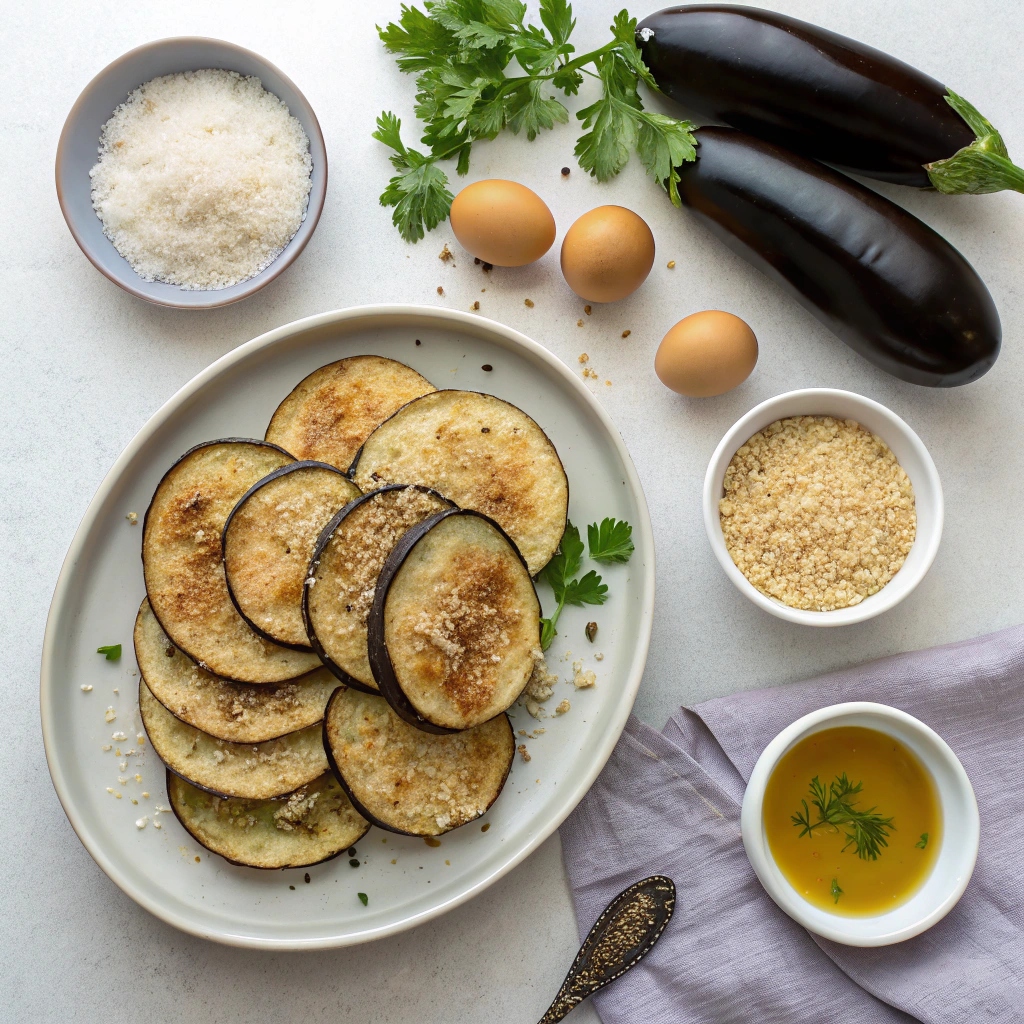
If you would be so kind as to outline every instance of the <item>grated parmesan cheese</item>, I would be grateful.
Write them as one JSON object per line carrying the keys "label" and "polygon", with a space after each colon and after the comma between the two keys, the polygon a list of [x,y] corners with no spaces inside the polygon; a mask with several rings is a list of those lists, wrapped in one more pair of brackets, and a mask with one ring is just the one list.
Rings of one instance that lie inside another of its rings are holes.
{"label": "grated parmesan cheese", "polygon": [[311,185],[309,138],[283,101],[265,90],[258,78],[214,68],[157,77],[139,87],[116,109],[101,131],[98,162],[91,170],[93,204],[107,237],[143,280],[168,282],[189,290],[221,289],[251,278],[271,264],[295,234],[305,216]]}

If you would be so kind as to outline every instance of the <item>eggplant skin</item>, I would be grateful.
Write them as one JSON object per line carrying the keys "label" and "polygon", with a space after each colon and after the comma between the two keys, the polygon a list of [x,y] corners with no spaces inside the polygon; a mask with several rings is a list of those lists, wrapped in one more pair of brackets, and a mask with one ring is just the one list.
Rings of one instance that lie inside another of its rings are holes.
{"label": "eggplant skin", "polygon": [[941,83],[877,49],[808,23],[769,11],[730,5],[685,5],[652,14],[637,26],[637,43],[660,88],[699,119],[727,125],[772,141],[790,150],[872,178],[921,188],[932,185],[923,165],[949,157],[975,140],[974,132],[944,99],[947,90]]}
{"label": "eggplant skin", "polygon": [[730,128],[710,127],[699,129],[697,160],[679,167],[681,201],[734,250],[780,284],[853,349],[880,368],[907,382],[932,387],[954,387],[975,381],[991,368],[1000,352],[1001,328],[996,307],[984,283],[964,257],[937,233],[901,207],[842,174],[779,147]]}

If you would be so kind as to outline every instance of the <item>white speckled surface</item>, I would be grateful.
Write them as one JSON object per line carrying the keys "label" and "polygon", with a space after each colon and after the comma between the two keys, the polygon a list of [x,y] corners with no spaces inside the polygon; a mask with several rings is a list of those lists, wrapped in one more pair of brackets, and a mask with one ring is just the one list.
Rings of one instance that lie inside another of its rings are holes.
{"label": "white speckled surface", "polygon": [[[125,4],[66,2],[17,6],[4,14],[0,125],[3,411],[7,442],[0,486],[7,581],[1,600],[8,670],[0,701],[8,736],[2,748],[5,871],[0,882],[0,1019],[15,1021],[236,1021],[260,1019],[319,1021],[533,1021],[540,1016],[576,949],[576,935],[556,838],[475,902],[415,931],[356,950],[272,956],[219,947],[178,934],[139,909],[96,868],[70,829],[48,781],[38,725],[38,659],[48,603],[63,555],[94,489],[129,438],[173,391],[224,351],[277,325],[330,308],[365,302],[438,302],[464,309],[479,298],[483,312],[536,338],[572,365],[584,350],[602,379],[594,386],[632,452],[651,507],[659,556],[659,594],[651,657],[635,711],[657,726],[677,704],[741,688],[790,680],[888,653],[974,635],[1024,619],[1020,397],[1024,308],[1019,241],[1024,235],[1024,195],[954,199],[884,188],[958,245],[986,279],[1003,316],[1004,351],[994,370],[975,385],[945,393],[916,388],[876,372],[670,204],[633,163],[616,183],[600,187],[577,170],[565,181],[558,170],[573,161],[574,126],[562,127],[531,144],[511,137],[477,148],[470,179],[499,176],[522,180],[549,201],[562,234],[577,215],[602,202],[628,205],[649,220],[659,248],[654,272],[638,294],[587,317],[559,279],[556,249],[533,267],[484,275],[466,258],[444,267],[435,256],[453,236],[443,227],[415,248],[402,244],[375,200],[389,171],[384,151],[368,137],[374,116],[386,106],[411,119],[413,83],[399,76],[377,42],[372,27],[397,13],[397,2]],[[329,195],[319,230],[297,263],[263,292],[235,306],[203,314],[157,309],[126,295],[99,275],[78,251],[60,216],[51,179],[57,135],[76,94],[99,68],[140,42],[180,33],[229,38],[266,56],[294,79],[318,112],[331,160]],[[905,603],[881,619],[820,635],[761,614],[735,591],[712,558],[700,522],[700,485],[708,458],[721,435],[740,414],[769,395],[801,386],[836,386],[861,392],[890,406],[920,434],[938,464],[948,504],[944,542],[929,577]],[[1024,159],[1024,117],[1016,82],[1024,33],[1016,3],[982,0],[966,8],[927,2],[789,0],[771,5],[889,50],[957,88],[1002,130],[1011,152]],[[653,352],[665,329],[690,311],[725,307],[750,321],[761,341],[761,362],[748,383],[721,399],[690,403],[662,389],[652,374]],[[599,45],[617,2],[578,2],[577,46]],[[586,1006],[573,1019],[597,1020]]]}

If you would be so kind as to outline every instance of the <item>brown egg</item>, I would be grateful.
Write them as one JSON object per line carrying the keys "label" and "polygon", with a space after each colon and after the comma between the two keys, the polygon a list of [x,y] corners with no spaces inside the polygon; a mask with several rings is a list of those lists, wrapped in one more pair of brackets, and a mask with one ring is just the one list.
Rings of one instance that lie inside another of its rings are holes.
{"label": "brown egg", "polygon": [[583,299],[593,302],[613,302],[628,296],[644,282],[654,262],[655,244],[652,232],[644,220],[626,208],[610,205],[596,208],[581,216],[566,233],[561,250],[561,268],[566,281],[572,290]]}
{"label": "brown egg", "polygon": [[739,385],[750,375],[757,361],[758,347],[754,333],[743,320],[728,312],[709,310],[687,316],[672,327],[662,340],[655,357],[655,371],[660,380],[673,391],[690,397],[709,397],[719,395]]}
{"label": "brown egg", "polygon": [[534,262],[549,250],[555,238],[555,221],[548,207],[538,195],[528,188],[516,182],[498,179],[488,179],[468,185],[454,199],[449,216],[453,232],[461,245],[473,255],[483,261],[498,266],[515,267]]}

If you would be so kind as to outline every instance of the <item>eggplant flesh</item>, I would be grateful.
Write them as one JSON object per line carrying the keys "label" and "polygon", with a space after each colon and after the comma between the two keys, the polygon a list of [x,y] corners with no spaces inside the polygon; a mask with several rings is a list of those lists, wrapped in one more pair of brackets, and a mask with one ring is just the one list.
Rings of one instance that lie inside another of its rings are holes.
{"label": "eggplant flesh", "polygon": [[729,5],[691,5],[667,9],[645,18],[637,27],[637,42],[661,90],[701,120],[725,124],[774,142],[790,150],[880,180],[921,188],[933,184],[924,165],[946,159],[975,142],[975,132],[946,100],[947,87],[914,68],[874,48],[806,22],[769,11]]}
{"label": "eggplant flesh", "polygon": [[1001,330],[998,314],[986,286],[963,256],[932,229],[897,205],[839,173],[768,142],[726,127],[700,128],[697,160],[679,167],[681,200],[735,251],[779,283],[853,349],[880,368],[908,382],[931,387],[951,387],[973,382],[990,369],[999,354]]}

